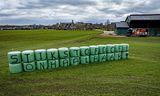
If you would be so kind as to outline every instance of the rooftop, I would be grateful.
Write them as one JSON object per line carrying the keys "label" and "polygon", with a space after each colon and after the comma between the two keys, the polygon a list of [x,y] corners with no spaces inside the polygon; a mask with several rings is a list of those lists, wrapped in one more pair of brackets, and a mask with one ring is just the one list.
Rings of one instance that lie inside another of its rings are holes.
{"label": "rooftop", "polygon": [[160,14],[133,14],[129,15],[126,19],[127,21],[127,19],[134,20],[160,20]]}
{"label": "rooftop", "polygon": [[127,23],[123,21],[119,22],[117,22],[115,23],[117,28],[129,28],[129,27]]}

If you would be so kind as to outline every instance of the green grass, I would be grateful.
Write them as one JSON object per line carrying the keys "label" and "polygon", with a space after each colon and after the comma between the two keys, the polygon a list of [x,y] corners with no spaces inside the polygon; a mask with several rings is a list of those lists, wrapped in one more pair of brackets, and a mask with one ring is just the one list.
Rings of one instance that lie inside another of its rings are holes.
{"label": "green grass", "polygon": [[[0,31],[0,96],[35,96],[39,95],[43,96],[62,95],[70,96],[71,95],[75,96],[78,95],[92,95],[123,96],[160,96],[160,38],[149,37],[145,38],[133,37],[100,37],[100,32],[94,31],[69,31],[47,30],[13,30],[11,31]],[[8,70],[7,52],[14,50],[20,50],[20,51],[28,49],[53,48],[64,47],[77,46],[97,44],[107,44],[110,43],[130,43],[130,49],[129,54],[130,56],[128,60],[124,60],[108,62],[85,65],[72,66],[65,68],[61,68],[43,71],[25,72],[17,74],[10,74]]]}

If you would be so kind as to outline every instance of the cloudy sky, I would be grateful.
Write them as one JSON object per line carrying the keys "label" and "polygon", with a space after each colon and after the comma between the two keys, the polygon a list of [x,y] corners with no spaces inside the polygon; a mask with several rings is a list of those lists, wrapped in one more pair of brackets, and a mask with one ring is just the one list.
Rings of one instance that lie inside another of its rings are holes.
{"label": "cloudy sky", "polygon": [[98,23],[102,22],[103,23],[108,19],[112,22],[125,20],[126,16],[130,14],[149,13],[160,13],[160,1],[158,0],[0,0],[0,24],[53,24],[59,22],[71,22],[72,19],[76,22],[82,21],[83,22],[87,22]]}

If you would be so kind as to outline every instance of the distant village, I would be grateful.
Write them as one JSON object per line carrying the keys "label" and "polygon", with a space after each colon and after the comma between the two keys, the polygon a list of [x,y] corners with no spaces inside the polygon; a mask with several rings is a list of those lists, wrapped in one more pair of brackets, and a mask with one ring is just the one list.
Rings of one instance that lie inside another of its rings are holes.
{"label": "distant village", "polygon": [[73,19],[72,22],[66,23],[58,23],[51,25],[35,25],[37,24],[29,25],[0,25],[0,30],[26,30],[41,29],[48,29],[63,30],[88,30],[99,29],[108,30],[112,30],[115,28],[111,25],[113,24],[110,24],[108,20],[105,24],[101,23],[98,24],[97,22],[96,24],[90,23],[78,22],[74,23]]}

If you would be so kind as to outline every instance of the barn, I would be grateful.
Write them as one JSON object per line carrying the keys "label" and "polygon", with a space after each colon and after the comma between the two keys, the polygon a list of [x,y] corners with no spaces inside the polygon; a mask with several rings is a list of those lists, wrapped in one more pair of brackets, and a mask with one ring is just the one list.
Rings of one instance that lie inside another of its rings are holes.
{"label": "barn", "polygon": [[122,21],[120,22],[116,22],[115,24],[116,30],[115,28],[115,33],[119,35],[126,35],[128,31],[129,27],[127,23],[127,22]]}
{"label": "barn", "polygon": [[[125,21],[129,28],[131,28],[136,31],[136,30],[140,28],[142,29],[142,28],[147,30],[148,31],[148,35],[151,36],[160,36],[160,14],[134,14],[127,16],[127,17]],[[118,22],[115,24],[116,26],[115,34],[116,33],[119,35],[126,35],[127,32],[126,31],[127,27],[125,27],[125,30],[124,29],[124,27],[120,27],[118,26],[119,24],[122,25],[126,24],[123,22],[124,23],[120,22]],[[123,33],[121,30],[124,30]],[[121,31],[116,31],[119,30]]]}

